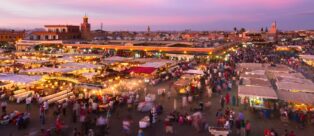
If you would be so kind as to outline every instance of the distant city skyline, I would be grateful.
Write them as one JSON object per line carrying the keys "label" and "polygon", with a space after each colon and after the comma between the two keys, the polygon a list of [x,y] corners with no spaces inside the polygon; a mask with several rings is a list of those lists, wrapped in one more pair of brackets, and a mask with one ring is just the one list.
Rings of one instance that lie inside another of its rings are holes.
{"label": "distant city skyline", "polygon": [[314,29],[314,11],[312,7],[314,4],[314,0],[192,0],[101,0],[52,0],[1,0],[0,11],[0,28],[21,29],[43,28],[44,25],[51,24],[59,24],[80,25],[85,12],[89,17],[89,21],[92,25],[92,29],[100,29],[103,22],[103,30],[114,31],[116,30],[145,31],[149,25],[153,31],[162,30],[182,30],[189,29],[198,31],[205,30],[227,30],[232,31],[234,26],[239,28],[243,27],[252,30],[258,30],[262,27],[269,27],[273,21],[277,21],[278,28],[282,30]]}

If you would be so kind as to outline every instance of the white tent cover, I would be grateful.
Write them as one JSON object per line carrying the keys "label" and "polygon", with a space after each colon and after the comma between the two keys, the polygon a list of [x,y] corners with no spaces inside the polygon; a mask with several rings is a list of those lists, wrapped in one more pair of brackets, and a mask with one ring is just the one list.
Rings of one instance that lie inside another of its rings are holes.
{"label": "white tent cover", "polygon": [[103,59],[106,61],[115,61],[113,62],[120,61],[126,61],[131,59],[133,58],[129,58],[117,56],[112,56],[114,57],[110,57]]}
{"label": "white tent cover", "polygon": [[16,83],[21,83],[26,84],[34,82],[39,80],[43,77],[41,76],[31,76],[25,75],[9,74],[0,74],[0,81],[8,81]]}
{"label": "white tent cover", "polygon": [[189,74],[195,74],[200,75],[204,75],[204,72],[202,70],[198,70],[190,69],[186,71],[184,71],[184,73]]}
{"label": "white tent cover", "polygon": [[59,66],[61,67],[68,68],[77,68],[81,69],[86,68],[97,68],[101,66],[97,65],[96,65],[88,63],[82,63],[68,62],[70,63],[66,63]]}
{"label": "white tent cover", "polygon": [[39,68],[31,69],[23,71],[24,72],[39,73],[66,73],[71,72],[79,69],[77,68],[55,68],[45,67],[41,67],[43,68]]}

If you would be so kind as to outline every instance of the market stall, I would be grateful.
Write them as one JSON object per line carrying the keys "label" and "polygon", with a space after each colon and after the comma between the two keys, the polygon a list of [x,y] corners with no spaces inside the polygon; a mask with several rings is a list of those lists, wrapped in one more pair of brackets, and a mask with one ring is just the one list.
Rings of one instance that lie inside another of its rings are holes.
{"label": "market stall", "polygon": [[303,61],[304,62],[310,66],[314,67],[314,55],[299,55],[299,56]]}
{"label": "market stall", "polygon": [[314,93],[296,92],[287,91],[281,90],[279,90],[277,91],[279,99],[287,103],[294,111],[298,110],[305,111],[314,111]]}
{"label": "market stall", "polygon": [[271,100],[276,100],[278,99],[277,95],[272,87],[262,86],[245,85],[240,85],[238,88],[238,95],[241,99],[242,100],[249,100],[247,101],[251,108],[252,107],[258,109],[272,109],[272,107],[270,106],[274,105],[270,103],[274,102]]}

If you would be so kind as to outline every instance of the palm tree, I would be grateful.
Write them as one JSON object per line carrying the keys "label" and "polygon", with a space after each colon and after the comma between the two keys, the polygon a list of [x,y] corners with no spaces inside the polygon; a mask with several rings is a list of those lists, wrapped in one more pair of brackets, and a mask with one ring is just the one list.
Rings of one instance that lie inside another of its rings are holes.
{"label": "palm tree", "polygon": [[234,27],[234,31],[237,32],[237,27]]}
{"label": "palm tree", "polygon": [[240,31],[240,33],[243,33],[247,30],[245,28],[241,28]]}

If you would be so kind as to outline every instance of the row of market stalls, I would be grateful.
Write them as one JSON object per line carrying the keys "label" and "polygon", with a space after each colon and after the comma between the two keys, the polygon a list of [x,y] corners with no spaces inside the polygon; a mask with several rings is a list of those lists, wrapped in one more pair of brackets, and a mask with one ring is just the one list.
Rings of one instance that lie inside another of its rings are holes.
{"label": "row of market stalls", "polygon": [[294,110],[313,111],[314,109],[314,85],[312,81],[307,79],[300,73],[296,72],[287,66],[283,65],[258,64],[256,63],[242,63],[237,66],[238,73],[240,76],[240,84],[238,88],[238,94],[242,101],[248,103],[252,107],[262,109],[273,109],[275,104],[278,100],[287,104],[291,106]]}

